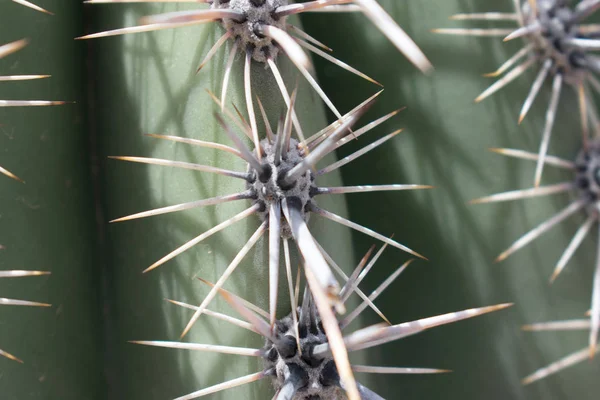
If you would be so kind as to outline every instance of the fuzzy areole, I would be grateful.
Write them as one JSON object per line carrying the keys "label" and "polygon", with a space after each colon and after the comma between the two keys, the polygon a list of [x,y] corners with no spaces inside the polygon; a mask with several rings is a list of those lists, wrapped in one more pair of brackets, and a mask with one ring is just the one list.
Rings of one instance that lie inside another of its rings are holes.
{"label": "fuzzy areole", "polygon": [[574,8],[566,0],[537,0],[537,14],[533,13],[529,1],[525,0],[522,7],[525,26],[540,26],[541,30],[537,33],[528,37],[542,61],[549,59],[553,61],[553,73],[562,73],[568,83],[579,84],[585,77],[584,71],[594,64],[587,59],[586,51],[569,45],[568,41],[575,39],[594,39],[589,35],[581,32],[579,24],[573,21],[576,15]]}
{"label": "fuzzy areole", "polygon": [[599,208],[598,200],[600,197],[600,140],[595,140],[590,143],[586,149],[582,149],[576,159],[576,168],[575,185],[580,197],[590,203],[585,208],[590,213],[598,214]]}
{"label": "fuzzy areole", "polygon": [[[264,349],[264,360],[265,370],[275,370],[272,381],[276,391],[280,391],[288,381],[297,388],[294,400],[320,400],[344,398],[344,393],[340,386],[340,378],[333,357],[329,355],[323,358],[319,358],[312,355],[314,346],[328,342],[320,319],[317,313],[313,310],[311,317],[305,319],[304,323],[300,320],[299,329],[300,352],[298,349],[295,331],[291,314],[276,322],[275,336],[280,342],[276,344],[267,339]],[[302,317],[302,310],[298,307],[298,312]]]}
{"label": "fuzzy areole", "polygon": [[266,63],[269,56],[276,58],[280,49],[273,42],[271,38],[261,35],[257,32],[259,25],[270,25],[278,28],[284,30],[286,29],[286,17],[282,17],[277,19],[273,17],[275,10],[280,6],[289,4],[287,0],[215,0],[210,8],[234,10],[241,12],[245,15],[245,20],[241,22],[233,19],[224,18],[221,22],[224,28],[228,31],[232,33],[234,39],[239,41],[245,51],[250,51],[254,60],[262,63]]}
{"label": "fuzzy areole", "polygon": [[[286,185],[282,180],[285,174],[295,166],[301,163],[304,158],[304,153],[297,140],[291,138],[288,151],[279,164],[275,163],[275,146],[265,138],[260,142],[263,153],[262,163],[265,171],[262,175],[255,171],[250,166],[248,171],[253,179],[246,186],[256,197],[253,203],[261,205],[259,216],[263,222],[269,218],[269,209],[273,203],[281,203],[282,200],[286,199],[301,211],[306,223],[309,219],[309,214],[305,211],[307,206],[314,204],[313,196],[317,193],[318,189],[314,183],[315,176],[311,169],[307,171],[291,184]],[[292,237],[291,231],[287,222],[282,220],[281,237],[288,239]]]}

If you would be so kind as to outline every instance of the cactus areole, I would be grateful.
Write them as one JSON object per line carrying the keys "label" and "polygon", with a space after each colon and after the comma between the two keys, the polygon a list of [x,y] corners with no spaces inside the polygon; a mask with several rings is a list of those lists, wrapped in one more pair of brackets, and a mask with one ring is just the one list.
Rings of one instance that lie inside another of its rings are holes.
{"label": "cactus areole", "polygon": [[[327,338],[316,310],[304,310],[304,316],[302,310],[298,308],[300,318],[298,330],[300,336],[297,340],[291,314],[276,322],[274,335],[277,340],[277,344],[267,340],[264,350],[264,356],[265,370],[274,371],[272,377],[273,385],[280,395],[287,390],[295,394],[293,400],[320,400],[345,398],[344,392],[340,386],[340,379],[332,355],[317,356],[313,354],[315,346],[327,343]],[[298,341],[301,346],[298,350]]]}
{"label": "cactus areole", "polygon": [[525,26],[529,28],[534,34],[526,37],[532,42],[541,60],[552,59],[554,73],[561,72],[569,83],[576,84],[582,80],[582,72],[589,69],[597,71],[599,67],[590,58],[585,46],[580,46],[579,42],[594,39],[594,36],[586,32],[580,24],[580,20],[584,15],[580,16],[576,9],[565,0],[537,0],[537,12],[533,11],[529,1],[524,2],[522,8]]}
{"label": "cactus areole", "polygon": [[[259,215],[263,221],[269,219],[269,210],[272,203],[279,203],[286,198],[290,205],[300,210],[306,223],[310,219],[306,207],[312,204],[316,205],[313,198],[318,190],[315,184],[315,175],[310,169],[298,178],[289,183],[284,180],[286,173],[304,160],[304,151],[300,146],[297,140],[290,138],[289,150],[281,156],[280,162],[276,163],[276,143],[270,143],[267,139],[263,139],[260,143],[263,150],[261,162],[264,170],[262,174],[255,170],[250,166],[248,171],[252,179],[247,184],[248,189],[252,191],[255,197],[254,202],[260,205]],[[291,232],[288,224],[283,220],[281,232],[281,236],[287,239],[291,238]]]}
{"label": "cactus areole", "polygon": [[275,12],[278,7],[289,4],[287,0],[215,0],[211,6],[213,9],[226,9],[240,12],[244,15],[244,19],[223,18],[222,23],[223,27],[237,40],[244,49],[251,52],[253,59],[259,62],[266,62],[268,57],[276,58],[279,50],[271,38],[259,33],[259,26],[264,25],[269,25],[278,28],[282,30],[286,30],[286,17],[276,17]]}

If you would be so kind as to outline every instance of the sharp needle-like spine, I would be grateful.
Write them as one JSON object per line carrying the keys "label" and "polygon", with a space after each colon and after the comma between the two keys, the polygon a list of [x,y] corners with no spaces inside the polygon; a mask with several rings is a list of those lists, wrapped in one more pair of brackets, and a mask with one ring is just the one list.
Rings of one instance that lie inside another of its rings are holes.
{"label": "sharp needle-like spine", "polygon": [[300,45],[306,48],[316,54],[324,58],[334,64],[362,78],[381,87],[384,87],[380,83],[354,68],[317,48],[302,40],[296,40]]}
{"label": "sharp needle-like spine", "polygon": [[18,81],[33,80],[49,78],[51,76],[49,75],[11,75],[9,76],[0,76],[0,82],[7,81]]}
{"label": "sharp needle-like spine", "polygon": [[[232,324],[247,330],[257,333],[259,333],[252,325],[246,322],[230,316],[207,309],[205,309],[204,314],[221,320]],[[185,303],[173,300],[165,299],[169,302],[178,306],[192,310],[196,311],[199,307],[195,306]]]}
{"label": "sharp needle-like spine", "polygon": [[578,200],[569,205],[569,206],[541,224],[524,235],[516,241],[506,250],[496,258],[496,262],[502,261],[540,236],[545,233],[553,227],[575,213],[583,208],[585,204],[584,204],[583,200]]}
{"label": "sharp needle-like spine", "polygon": [[229,146],[224,145],[219,143],[211,142],[195,139],[187,138],[176,136],[163,135],[153,134],[144,134],[146,136],[159,139],[166,140],[183,143],[195,146],[210,148],[227,152],[241,158],[241,153],[237,150]]}
{"label": "sharp needle-like spine", "polygon": [[196,72],[198,73],[212,58],[227,40],[231,38],[232,34],[230,31],[228,31],[220,37],[209,51],[199,66]]}
{"label": "sharp needle-like spine", "polygon": [[354,372],[364,373],[385,374],[433,374],[448,373],[453,371],[442,369],[416,368],[389,367],[375,366],[355,365],[351,365]]}
{"label": "sharp needle-like spine", "polygon": [[374,238],[390,245],[415,256],[419,258],[427,260],[427,258],[422,255],[403,245],[376,232],[370,229],[343,218],[340,216],[325,210],[311,204],[311,211],[321,216],[370,236]]}
{"label": "sharp needle-like spine", "polygon": [[[354,292],[359,295],[362,300],[368,303],[370,308],[374,311],[389,325],[391,325],[390,321],[387,318],[379,309],[375,304],[370,301],[366,295],[354,284]],[[327,261],[337,273],[341,276],[344,281],[348,282],[349,278],[344,272],[341,268],[323,248],[317,243],[319,249]]]}
{"label": "sharp needle-like spine", "polygon": [[174,399],[175,400],[189,400],[197,398],[221,391],[227,389],[242,385],[260,380],[266,377],[268,375],[263,371],[251,374],[225,382],[203,389],[197,391]]}
{"label": "sharp needle-like spine", "polygon": [[342,137],[368,109],[371,103],[367,103],[365,106],[357,110],[354,114],[349,117],[340,125],[333,132],[325,141],[316,148],[298,164],[288,171],[284,177],[284,182],[289,184],[297,179],[307,171],[315,166],[317,162],[330,152],[331,148],[335,146],[337,141],[341,139]]}
{"label": "sharp needle-like spine", "polygon": [[232,295],[226,291],[218,289],[220,295],[239,313],[250,322],[259,333],[267,339],[274,343],[278,342],[277,338],[271,334],[271,329],[269,324],[259,317],[242,303],[237,296]]}
{"label": "sharp needle-like spine", "polygon": [[470,201],[471,204],[479,204],[497,202],[509,201],[543,196],[570,191],[574,189],[574,184],[571,182],[566,182],[553,185],[527,189],[505,192],[480,198]]}
{"label": "sharp needle-like spine", "polygon": [[529,93],[522,107],[519,117],[518,121],[519,125],[523,121],[534,101],[541,88],[549,73],[551,69],[553,61],[549,59],[544,62],[544,63],[532,85]]}
{"label": "sharp needle-like spine", "polygon": [[271,316],[270,323],[272,330],[276,320],[276,313],[278,292],[279,276],[280,252],[281,218],[281,208],[279,202],[273,202],[269,208],[269,312]]}
{"label": "sharp needle-like spine", "polygon": [[[346,120],[352,116],[361,109],[365,107],[376,99],[383,91],[382,89],[374,94],[347,113],[343,116],[341,120],[334,121],[334,122],[318,132],[314,134],[307,139],[301,144],[305,145],[309,145],[317,140],[319,140],[325,135],[333,131],[337,128]],[[598,84],[600,89],[600,81]]]}
{"label": "sharp needle-like spine", "polygon": [[[404,264],[400,267],[381,284],[377,289],[373,291],[369,297],[369,301],[373,301],[404,271],[413,260],[409,260]],[[368,303],[363,301],[360,305],[347,316],[340,322],[340,328],[343,329],[349,325],[353,320],[357,318],[368,305]]]}
{"label": "sharp needle-like spine", "polygon": [[3,58],[24,48],[29,43],[29,39],[20,39],[0,46],[0,58]]}
{"label": "sharp needle-like spine", "polygon": [[[593,283],[591,307],[591,327],[589,335],[590,358],[593,358],[596,353],[597,348],[598,336],[600,329],[600,240],[597,245],[597,249],[595,270],[593,278]],[[598,226],[598,231],[600,234],[600,223]]]}
{"label": "sharp needle-like spine", "polygon": [[0,271],[0,278],[28,277],[33,276],[49,275],[51,273],[47,271],[39,271],[17,270],[9,270],[7,271]]}
{"label": "sharp needle-like spine", "polygon": [[551,134],[555,119],[563,81],[563,75],[559,73],[554,76],[551,99],[546,115],[544,130],[539,152],[539,158],[537,162],[534,182],[534,186],[537,187],[540,185],[541,181],[544,164],[544,160],[548,151],[548,148]]}
{"label": "sharp needle-like spine", "polygon": [[52,106],[68,104],[70,102],[64,101],[58,101],[36,100],[0,100],[0,107],[21,107],[40,106],[44,107],[45,106]]}
{"label": "sharp needle-like spine", "polygon": [[297,298],[294,294],[293,278],[291,268],[291,260],[290,256],[289,243],[288,239],[284,239],[283,242],[284,251],[284,255],[286,270],[286,275],[288,283],[288,287],[289,291],[292,319],[294,326],[294,333],[296,338],[297,346],[299,353],[302,354],[300,342],[300,338],[298,322],[298,318],[297,309],[298,307]]}
{"label": "sharp needle-like spine", "polygon": [[486,12],[484,13],[467,13],[455,14],[448,19],[455,20],[474,20],[497,21],[518,21],[518,15],[514,13],[487,12]]}
{"label": "sharp needle-like spine", "polygon": [[529,44],[524,47],[516,53],[504,63],[495,71],[491,73],[484,74],[485,77],[496,77],[502,74],[508,70],[512,67],[521,59],[527,55],[533,49],[533,45]]}
{"label": "sharp needle-like spine", "polygon": [[355,0],[354,2],[361,7],[363,12],[373,23],[397,48],[403,54],[416,66],[423,72],[428,72],[432,70],[433,66],[415,43],[410,38],[393,20],[375,0]]}
{"label": "sharp needle-like spine", "polygon": [[221,106],[221,111],[223,112],[225,107],[227,91],[234,60],[237,53],[238,46],[238,42],[235,41],[230,51],[227,61],[223,76],[221,96],[220,104]]}
{"label": "sharp needle-like spine", "polygon": [[[496,153],[510,157],[519,158],[519,159],[535,161],[539,160],[539,154],[525,151],[517,149],[501,148],[490,148],[489,150]],[[576,167],[574,162],[557,157],[553,156],[546,156],[544,160],[545,164],[551,165],[559,168],[571,170],[575,170]]]}
{"label": "sharp needle-like spine", "polygon": [[391,185],[368,185],[356,186],[334,187],[320,187],[315,195],[332,194],[364,193],[368,192],[385,191],[398,191],[411,190],[430,189],[434,186],[425,185],[405,184],[406,185],[398,184]]}
{"label": "sharp needle-like spine", "polygon": [[256,204],[231,218],[217,225],[176,249],[159,260],[142,272],[146,273],[158,267],[209,237],[223,229],[238,222],[247,217],[255,213],[259,210],[260,206]]}
{"label": "sharp needle-like spine", "polygon": [[54,15],[53,13],[29,1],[25,0],[11,0],[14,2],[32,9],[49,15]]}
{"label": "sharp needle-like spine", "polygon": [[0,173],[1,173],[6,176],[17,181],[22,182],[20,183],[25,183],[24,180],[23,180],[8,170],[0,166]]}
{"label": "sharp needle-like spine", "polygon": [[285,5],[278,7],[274,14],[275,18],[279,18],[291,15],[305,12],[322,10],[322,9],[336,5],[350,3],[354,0],[315,0],[302,3],[296,3]]}
{"label": "sharp needle-like spine", "polygon": [[203,9],[199,10],[194,10],[176,11],[155,15],[142,17],[139,22],[143,25],[162,24],[167,24],[190,23],[194,22],[199,23],[209,21],[213,21],[221,19],[231,19],[241,23],[246,18],[243,12],[231,9]]}
{"label": "sharp needle-like spine", "polygon": [[561,371],[567,368],[583,361],[589,358],[589,348],[585,348],[581,350],[571,354],[564,358],[541,369],[540,369],[522,380],[523,385],[527,385]]}
{"label": "sharp needle-like spine", "polygon": [[130,341],[130,343],[135,344],[158,347],[180,349],[209,352],[214,352],[223,354],[227,354],[258,357],[262,355],[261,349],[246,348],[227,346],[211,345],[207,344],[191,343],[178,342],[160,341]]}
{"label": "sharp needle-like spine", "polygon": [[[252,303],[224,289],[220,289],[220,293],[226,293],[230,296],[236,298],[239,303],[245,307],[266,319],[270,319],[270,316],[268,312],[264,310]],[[203,283],[211,287],[215,287],[215,284],[206,280],[202,278],[198,277],[197,279]],[[198,307],[194,308],[197,309]]]}
{"label": "sharp needle-like spine", "polygon": [[267,222],[263,222],[261,225],[250,238],[238,253],[234,259],[221,275],[209,293],[203,301],[190,320],[181,335],[181,339],[186,335],[210,303],[219,292],[220,288],[224,285],[227,280],[239,265],[244,258],[262,236],[267,228]]}
{"label": "sharp needle-like spine", "polygon": [[244,69],[244,88],[246,104],[249,117],[253,140],[258,159],[260,160],[262,157],[260,141],[258,135],[258,129],[254,110],[252,93],[251,84],[251,70],[252,56],[250,51],[246,51]]}
{"label": "sharp needle-like spine", "polygon": [[[356,290],[362,281],[372,269],[389,244],[384,243],[381,248],[369,262],[365,267],[365,268],[358,272],[358,276],[354,279],[349,279],[346,286],[348,289],[341,298],[345,302],[349,298],[350,294]],[[368,298],[362,302],[371,302],[372,304],[372,299]],[[370,251],[366,256],[367,257],[370,255]]]}
{"label": "sharp needle-like spine", "polygon": [[333,301],[337,303],[337,296],[339,292],[339,286],[322,254],[319,250],[303,218],[298,204],[293,199],[284,199],[282,202],[282,209],[291,230],[296,243],[301,253],[305,260],[305,269],[310,269],[315,275],[316,279],[323,289],[327,292],[329,296],[334,298]]}
{"label": "sharp needle-like spine", "polygon": [[581,83],[577,86],[578,102],[579,106],[582,135],[583,148],[587,150],[588,148],[588,143],[589,131],[588,120],[589,114],[587,108],[587,103],[585,87],[584,82],[579,82]]}
{"label": "sharp needle-like spine", "polygon": [[475,29],[453,28],[442,28],[438,29],[433,29],[432,32],[434,33],[450,35],[466,36],[491,37],[503,37],[513,32],[513,29]]}
{"label": "sharp needle-like spine", "polygon": [[[361,330],[357,331],[346,338],[346,343],[349,351],[355,351],[369,348],[417,334],[426,330],[439,326],[471,318],[510,307],[511,303],[492,306],[465,310],[422,319],[388,327],[383,327],[371,331],[370,335],[361,335]],[[358,341],[351,339],[351,337],[360,338]]]}
{"label": "sharp needle-like spine", "polygon": [[508,84],[521,75],[529,68],[535,63],[535,59],[528,59],[518,66],[509,72],[503,77],[497,81],[476,98],[474,102],[480,102],[498,91]]}
{"label": "sharp needle-like spine", "polygon": [[578,330],[589,329],[591,325],[591,321],[587,319],[577,320],[559,321],[539,323],[526,325],[521,328],[525,331],[539,332],[542,331],[563,331]]}
{"label": "sharp needle-like spine", "polygon": [[291,100],[288,92],[282,77],[276,63],[272,58],[268,58],[267,63],[272,72],[284,100],[288,109],[292,108],[292,120],[294,124],[295,129],[301,142],[304,142],[304,135],[298,118],[294,108],[290,106]]}
{"label": "sharp needle-like spine", "polygon": [[0,356],[2,356],[6,358],[17,362],[23,364],[24,362],[20,359],[13,355],[12,354],[0,349]]}
{"label": "sharp needle-like spine", "polygon": [[74,39],[77,40],[86,40],[100,38],[130,34],[135,33],[140,33],[151,32],[160,30],[171,29],[195,25],[212,21],[214,20],[205,20],[203,21],[198,21],[175,23],[151,24],[115,29],[82,36]]}
{"label": "sharp needle-like spine", "polygon": [[574,253],[580,245],[587,235],[592,226],[599,218],[595,215],[590,215],[587,219],[580,227],[575,234],[573,238],[559,260],[550,279],[551,284],[555,280],[563,270],[571,258]]}
{"label": "sharp needle-like spine", "polygon": [[302,49],[296,40],[283,30],[273,26],[264,24],[266,25],[259,25],[257,29],[258,33],[268,37],[277,42],[295,65],[304,69],[311,71],[313,67],[309,57]]}
{"label": "sharp needle-like spine", "polygon": [[[220,115],[214,113],[214,116],[217,121],[229,138],[233,141],[235,146],[240,152],[242,158],[260,175],[264,173],[264,169],[262,165],[259,160],[252,153],[235,133],[231,129],[226,123]],[[259,157],[260,159],[260,152]]]}
{"label": "sharp needle-like spine", "polygon": [[351,162],[370,151],[383,144],[394,137],[399,134],[403,130],[397,130],[366,146],[352,154],[343,158],[324,168],[318,171],[316,175],[323,175],[342,167]]}
{"label": "sharp needle-like spine", "polygon": [[353,291],[358,285],[357,280],[361,272],[366,265],[375,247],[374,244],[363,257],[356,268],[354,270],[344,286],[343,287],[340,292],[340,298],[344,303]]}
{"label": "sharp needle-like spine", "polygon": [[347,350],[336,318],[330,305],[328,294],[325,292],[314,274],[312,269],[307,267],[305,271],[306,278],[320,315],[322,320],[323,326],[328,338],[328,344],[332,354],[342,383],[346,391],[349,400],[361,400],[357,385],[352,372]]}
{"label": "sharp needle-like spine", "polygon": [[513,40],[522,37],[534,34],[539,33],[543,30],[543,27],[538,21],[526,26],[517,29],[505,37],[504,40],[505,42]]}
{"label": "sharp needle-like spine", "polygon": [[24,306],[39,307],[51,307],[51,305],[52,304],[29,301],[14,299],[4,298],[0,298],[0,305]]}
{"label": "sharp needle-like spine", "polygon": [[299,36],[308,41],[322,48],[323,49],[331,52],[333,50],[327,46],[296,26],[292,25],[289,25],[289,29],[294,32]]}
{"label": "sharp needle-like spine", "polygon": [[142,218],[186,210],[212,205],[222,204],[226,202],[249,199],[253,196],[252,192],[248,191],[229,195],[221,196],[174,205],[151,210],[130,215],[109,221],[111,223],[122,222]]}
{"label": "sharp needle-like spine", "polygon": [[262,118],[263,118],[263,122],[265,126],[266,133],[269,143],[272,143],[274,139],[274,134],[270,125],[270,123],[267,115],[259,96],[255,96],[260,109]]}
{"label": "sharp needle-like spine", "polygon": [[[331,152],[341,147],[351,141],[357,139],[364,134],[367,133],[376,127],[380,125],[396,115],[406,107],[401,108],[391,112],[386,115],[368,123],[356,131],[351,135],[349,135],[341,139],[332,147]],[[319,143],[323,140],[320,141],[315,141],[312,143]]]}
{"label": "sharp needle-like spine", "polygon": [[83,4],[97,4],[128,3],[210,3],[214,0],[86,0]]}
{"label": "sharp needle-like spine", "polygon": [[209,166],[198,164],[161,159],[141,157],[125,156],[108,156],[108,158],[117,160],[148,164],[153,165],[165,166],[213,173],[233,177],[245,180],[249,180],[249,175],[246,173],[237,172]]}

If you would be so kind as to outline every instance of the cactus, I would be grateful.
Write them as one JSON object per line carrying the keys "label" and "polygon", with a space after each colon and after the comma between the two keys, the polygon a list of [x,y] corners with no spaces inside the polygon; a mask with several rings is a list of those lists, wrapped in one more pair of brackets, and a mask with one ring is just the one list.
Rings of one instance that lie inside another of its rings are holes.
{"label": "cactus", "polygon": [[[0,172],[27,183],[1,177],[4,188],[0,201],[0,270],[35,277],[1,280],[0,296],[52,307],[1,307],[0,349],[21,359],[23,364],[0,357],[2,399],[170,399],[244,376],[252,382],[263,365],[259,358],[190,351],[190,344],[225,345],[243,355],[272,346],[282,360],[287,348],[279,335],[294,337],[294,292],[287,283],[289,277],[303,289],[307,283],[295,275],[301,262],[293,243],[289,271],[284,250],[278,285],[273,285],[268,239],[251,248],[222,288],[210,288],[239,257],[235,257],[268,216],[246,218],[204,239],[188,251],[153,265],[166,254],[252,205],[246,200],[212,203],[150,218],[133,218],[137,213],[241,192],[239,183],[232,177],[177,168],[122,162],[159,159],[245,172],[249,158],[231,156],[241,151],[224,131],[240,124],[234,104],[250,126],[248,143],[259,144],[268,131],[263,114],[274,129],[284,116],[294,145],[345,115],[376,94],[378,82],[386,88],[365,113],[364,121],[377,121],[372,140],[348,140],[322,163],[322,167],[348,156],[354,161],[317,179],[318,187],[418,184],[435,186],[431,191],[394,191],[318,197],[318,210],[325,209],[381,234],[378,238],[403,250],[418,249],[429,261],[416,260],[391,290],[364,299],[411,256],[395,248],[378,255],[378,265],[359,277],[360,289],[344,303],[336,302],[337,290],[344,294],[344,277],[339,276],[311,294],[320,310],[310,309],[314,320],[322,318],[327,331],[328,300],[338,312],[345,304],[348,314],[337,316],[345,325],[357,306],[364,308],[353,327],[374,325],[383,317],[394,325],[481,305],[515,302],[511,310],[448,326],[350,356],[354,370],[336,367],[350,399],[356,394],[347,380],[352,373],[385,371],[371,366],[435,366],[454,372],[436,376],[359,375],[357,389],[363,399],[377,398],[366,387],[384,398],[596,399],[598,359],[587,362],[598,326],[595,315],[587,319],[596,259],[597,232],[592,228],[553,284],[547,282],[574,234],[592,226],[589,217],[581,211],[496,265],[493,259],[519,237],[573,202],[568,194],[527,198],[566,188],[548,184],[572,180],[571,172],[541,167],[557,159],[575,160],[586,134],[596,130],[592,90],[562,90],[559,103],[549,83],[530,89],[539,72],[519,70],[526,85],[511,84],[476,106],[472,101],[492,83],[479,75],[495,70],[520,49],[521,37],[507,43],[494,38],[443,36],[430,32],[441,27],[498,28],[488,17],[473,26],[465,15],[489,12],[511,13],[518,1],[464,0],[330,0],[313,5],[346,12],[290,15],[301,9],[290,5],[285,25],[260,30],[255,43],[281,41],[285,54],[263,61],[256,47],[245,56],[217,22],[155,31],[153,25],[190,25],[205,1],[112,1],[119,4],[17,0],[2,3],[1,44],[27,38],[28,46],[0,60],[1,75],[49,74],[51,78],[2,83],[2,100],[60,99],[61,107],[0,108]],[[314,262],[339,265],[351,283],[356,263],[373,244],[373,238],[315,215],[309,222],[310,231],[328,255]],[[210,399],[269,399],[276,393],[294,393],[299,381],[277,374],[271,379],[212,393]],[[528,197],[522,201],[490,205],[468,204],[489,194],[523,189],[503,197]],[[269,7],[278,0],[217,2],[216,12],[239,12],[227,7]],[[544,106],[531,107],[521,125],[515,119],[527,97],[554,106],[549,124]],[[322,57],[304,58],[304,51],[284,41],[288,23],[298,27],[287,32],[303,37],[302,46]],[[539,165],[490,153],[487,149],[512,148],[500,151],[535,159],[543,142]],[[577,364],[548,377],[559,361],[569,355]],[[240,299],[265,308],[263,325]],[[546,10],[550,0],[526,0],[522,8]],[[134,35],[93,34],[131,28],[148,16]],[[328,389],[322,398],[345,398],[341,391]],[[326,333],[333,349],[341,337]],[[269,325],[287,328],[274,336]],[[595,1],[585,0],[584,6],[596,10]],[[203,304],[209,293],[218,294],[210,303]],[[459,25],[447,17],[461,14]],[[541,188],[531,190],[533,175]],[[369,144],[370,153],[356,157]]]}

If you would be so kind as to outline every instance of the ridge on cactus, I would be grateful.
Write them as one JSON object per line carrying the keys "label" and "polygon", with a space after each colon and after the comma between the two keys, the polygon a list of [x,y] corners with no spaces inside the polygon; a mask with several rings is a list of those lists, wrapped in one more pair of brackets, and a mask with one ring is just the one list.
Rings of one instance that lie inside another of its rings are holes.
{"label": "ridge on cactus", "polygon": [[[190,400],[237,386],[268,378],[272,381],[275,391],[274,400],[334,400],[346,398],[353,400],[382,400],[383,398],[355,380],[352,373],[399,374],[431,374],[451,372],[441,369],[354,365],[350,364],[348,352],[363,350],[408,337],[436,327],[471,318],[506,308],[512,304],[503,304],[460,311],[393,325],[388,322],[368,326],[342,336],[341,332],[370,304],[366,300],[345,318],[338,320],[310,268],[305,267],[307,282],[301,304],[298,299],[298,280],[294,286],[290,269],[287,274],[292,310],[290,314],[270,325],[268,320],[273,320],[273,315],[227,291],[219,289],[221,295],[246,321],[240,320],[227,315],[211,312],[211,316],[221,319],[260,335],[265,339],[265,345],[260,349],[164,341],[132,341],[132,343],[151,346],[251,356],[262,358],[264,370],[249,375],[218,384],[177,398],[176,400]],[[385,245],[367,265],[372,249],[364,257],[342,289],[343,296],[342,301],[346,301],[353,292],[358,293],[358,285],[371,269],[384,249]],[[372,303],[407,267],[412,260],[402,265],[385,280],[368,298]],[[196,309],[192,305],[171,301],[176,304],[191,309]]]}
{"label": "ridge on cactus", "polygon": [[[247,107],[253,133],[257,130],[256,121],[253,117],[254,109],[250,75],[252,60],[268,65],[277,83],[284,100],[289,108],[290,98],[277,65],[277,58],[281,50],[286,54],[337,118],[342,118],[341,114],[322,89],[314,77],[312,64],[303,47],[342,68],[380,86],[378,82],[329,54],[330,48],[287,21],[288,16],[308,12],[362,12],[421,70],[428,71],[433,67],[418,47],[378,4],[375,0],[320,0],[289,4],[289,0],[202,0],[198,2],[209,4],[209,9],[173,12],[143,17],[138,26],[111,30],[84,36],[77,39],[88,39],[142,32],[146,32],[218,21],[226,31],[209,51],[199,67],[198,71],[211,59],[226,41],[232,39],[233,43],[223,75],[221,102],[225,106],[230,73],[238,50],[245,54],[244,69],[244,84]],[[156,0],[88,0],[89,4],[139,2],[157,2]],[[300,138],[304,138],[298,119],[294,112],[293,117],[294,127]],[[162,0],[158,2],[181,2],[176,0]]]}
{"label": "ridge on cactus", "polygon": [[[246,171],[231,171],[204,165],[143,157],[110,157],[118,160],[188,169],[219,174],[242,180],[245,189],[237,193],[165,207],[138,213],[117,219],[111,222],[118,222],[233,201],[250,200],[252,206],[194,238],[154,263],[143,272],[151,271],[221,230],[252,215],[257,215],[261,223],[227,268],[187,325],[182,336],[188,332],[247,254],[264,235],[269,232],[269,289],[271,325],[275,324],[280,258],[280,244],[283,240],[286,264],[290,258],[289,240],[293,239],[306,264],[305,271],[314,274],[317,284],[310,288],[322,290],[330,305],[342,312],[343,308],[339,283],[332,273],[332,267],[345,279],[349,279],[313,237],[307,225],[310,215],[314,214],[351,228],[420,258],[425,258],[404,245],[360,225],[319,207],[316,203],[316,196],[379,191],[389,191],[425,189],[431,186],[399,184],[333,187],[318,187],[316,179],[349,163],[397,135],[401,131],[396,131],[370,144],[350,155],[326,167],[313,171],[320,160],[336,149],[366,133],[398,113],[399,109],[369,123],[349,136],[349,130],[369,107],[379,93],[368,99],[337,121],[302,142],[292,138],[292,112],[296,96],[294,90],[285,118],[281,120],[276,131],[272,130],[264,112],[266,135],[252,153],[226,122],[216,113],[216,118],[236,148],[216,143],[171,136],[149,135],[156,138],[218,149],[243,159],[247,164]],[[251,128],[245,120],[237,118],[225,110],[228,115],[248,138],[252,138]],[[219,101],[213,96],[219,107]]]}
{"label": "ridge on cactus", "polygon": [[482,101],[498,91],[533,67],[539,66],[538,74],[531,86],[530,91],[522,107],[519,118],[520,124],[530,109],[545,80],[552,80],[552,94],[546,114],[533,186],[538,187],[541,182],[543,170],[562,89],[566,83],[577,91],[583,124],[588,125],[583,120],[588,113],[596,125],[600,122],[589,88],[590,84],[596,92],[600,92],[600,81],[592,74],[600,72],[600,59],[595,53],[600,47],[600,26],[596,24],[586,24],[582,22],[600,8],[600,1],[581,0],[574,6],[567,0],[513,0],[515,12],[511,13],[503,13],[495,12],[453,15],[450,19],[459,20],[502,21],[513,21],[517,23],[517,28],[469,28],[435,29],[434,32],[444,34],[492,37],[504,37],[504,42],[523,37],[525,43],[521,49],[494,72],[485,75],[489,77],[503,76],[476,98],[476,102]]}
{"label": "ridge on cactus", "polygon": [[[575,252],[587,236],[592,226],[600,221],[599,201],[600,197],[600,139],[591,140],[586,139],[582,149],[574,162],[564,160],[554,156],[545,157],[544,163],[553,166],[573,171],[573,177],[572,181],[534,188],[505,192],[473,200],[472,203],[488,203],[530,198],[563,193],[571,193],[573,199],[568,206],[524,235],[516,241],[506,250],[497,257],[496,261],[502,261],[572,215],[582,211],[587,214],[587,218],[577,231],[557,263],[550,279],[552,283],[564,269]],[[589,350],[591,354],[595,353],[600,329],[600,263],[597,263],[593,279],[593,287],[591,305],[591,317],[589,341]],[[494,151],[507,156],[536,161],[540,159],[538,155],[514,149],[491,149]],[[600,257],[600,246],[597,256]]]}
{"label": "ridge on cactus", "polygon": [[[62,101],[28,100],[0,100],[0,107],[40,106],[50,106],[66,104],[68,102]],[[0,59],[5,57],[22,49],[28,44],[28,40],[22,39],[0,46]],[[49,78],[51,75],[12,75],[8,76],[0,76],[0,82],[7,81],[16,81],[31,80]],[[21,179],[11,172],[0,166],[0,173],[1,173],[13,179],[23,182]]]}

